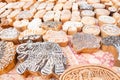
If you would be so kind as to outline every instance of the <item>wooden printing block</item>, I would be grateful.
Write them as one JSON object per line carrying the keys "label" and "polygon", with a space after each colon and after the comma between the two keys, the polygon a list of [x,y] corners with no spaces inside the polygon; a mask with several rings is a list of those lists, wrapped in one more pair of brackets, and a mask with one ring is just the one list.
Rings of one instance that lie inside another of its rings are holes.
{"label": "wooden printing block", "polygon": [[62,23],[61,22],[53,21],[45,21],[47,22],[43,22],[41,26],[43,29],[48,30],[61,30],[62,26]]}
{"label": "wooden printing block", "polygon": [[102,38],[103,37],[112,36],[119,36],[120,34],[120,27],[119,29],[116,25],[110,24],[105,24],[100,27],[101,33]]}
{"label": "wooden printing block", "polygon": [[33,41],[34,42],[38,41],[42,41],[42,35],[45,34],[46,31],[41,28],[34,30],[29,29],[25,30],[22,32],[20,34],[18,38],[20,42],[27,42],[28,39],[29,41],[29,39]]}
{"label": "wooden printing block", "polygon": [[95,13],[91,10],[82,10],[81,12],[81,16],[84,17],[85,16],[94,17],[95,15]]}
{"label": "wooden printing block", "polygon": [[0,41],[0,74],[6,73],[12,69],[13,69],[16,63],[15,59],[16,59],[15,55],[16,57],[15,47],[13,43],[12,42]]}
{"label": "wooden printing block", "polygon": [[35,13],[34,18],[41,18],[42,19],[46,12],[46,10],[42,9],[44,10],[40,10]]}
{"label": "wooden printing block", "polygon": [[68,35],[72,35],[80,31],[81,31],[81,30],[83,26],[82,22],[70,21],[68,21],[64,23],[62,27],[62,30],[66,32]]}
{"label": "wooden printing block", "polygon": [[112,1],[110,1],[106,3],[102,3],[104,4],[106,9],[108,9],[108,8],[113,6],[113,5]]}
{"label": "wooden printing block", "polygon": [[48,4],[47,2],[46,10],[49,11],[53,9],[54,5],[54,3],[53,2],[49,2]]}
{"label": "wooden printing block", "polygon": [[[41,47],[36,45],[37,44],[31,44],[33,43],[28,44],[24,43],[24,44],[19,45],[16,50],[19,55],[17,56],[19,57],[17,57],[21,64],[19,66],[18,64],[17,71],[18,73],[24,75],[32,73],[30,74],[36,74],[34,75],[39,74],[38,70],[39,72],[39,68],[43,67],[41,65],[43,65],[41,62],[43,57],[42,56],[40,52],[39,54],[39,50],[42,50],[37,48]],[[37,50],[35,52],[34,54],[34,52],[32,53],[31,53],[33,48],[34,51],[36,47]],[[24,60],[22,55],[27,55],[27,57],[24,58]],[[40,62],[42,64],[40,65],[39,65]],[[38,59],[39,56],[39,61]],[[39,66],[36,65],[38,64]],[[37,52],[37,54],[35,54],[36,53]],[[34,59],[35,58],[37,59]]]}
{"label": "wooden printing block", "polygon": [[100,46],[99,42],[100,44],[100,40],[95,36],[91,34],[81,33],[77,33],[75,34],[74,34],[71,42],[72,44],[73,49],[78,53],[82,52],[85,53],[92,53],[97,51],[98,49],[99,51]]}
{"label": "wooden printing block", "polygon": [[38,41],[42,41],[42,39],[41,35],[38,35],[34,34],[32,35],[28,35],[24,36],[21,38],[19,38],[20,42],[24,43],[28,41],[29,39],[35,42]]}
{"label": "wooden printing block", "polygon": [[100,30],[99,26],[95,25],[85,25],[82,29],[83,33],[86,33],[95,35],[99,35],[100,34]]}
{"label": "wooden printing block", "polygon": [[0,18],[0,24],[2,28],[7,28],[11,26],[12,26],[13,22],[13,20],[9,18]]}
{"label": "wooden printing block", "polygon": [[106,9],[95,9],[94,11],[96,14],[96,18],[99,18],[99,16],[103,16],[104,15],[108,16],[110,13],[110,11]]}
{"label": "wooden printing block", "polygon": [[59,3],[55,4],[55,5],[53,9],[55,11],[59,10],[60,12],[62,9],[64,4],[62,3]]}
{"label": "wooden printing block", "polygon": [[39,1],[35,2],[31,7],[30,5],[30,10],[33,9],[37,9],[39,6],[41,2]]}
{"label": "wooden printing block", "polygon": [[22,9],[26,2],[22,1],[24,2],[20,1],[21,2],[16,2],[17,4],[13,6],[17,6],[12,8],[16,9]]}
{"label": "wooden printing block", "polygon": [[63,22],[63,23],[70,20],[71,18],[71,11],[69,10],[62,10],[61,15],[61,22]]}
{"label": "wooden printing block", "polygon": [[30,20],[33,16],[32,12],[28,10],[24,10],[26,11],[21,11],[16,17],[17,20],[25,19],[29,19]]}
{"label": "wooden printing block", "polygon": [[[109,36],[102,39],[102,41],[103,45],[107,45],[102,47],[105,49],[103,50],[110,50],[107,52],[111,52],[114,56],[115,60],[118,60],[116,59],[120,60],[120,52],[119,48],[120,44],[119,46],[120,42],[120,37],[118,36]],[[106,46],[107,46],[107,47],[106,48]],[[111,48],[111,46],[112,46],[112,47]]]}
{"label": "wooden printing block", "polygon": [[43,17],[43,20],[46,21],[52,21],[54,18],[54,11],[48,11],[48,13],[47,11]]}
{"label": "wooden printing block", "polygon": [[[44,41],[54,42],[58,44],[63,47],[63,46],[67,46],[68,42],[68,39],[66,33],[63,31],[58,31],[48,30],[44,36],[43,37]],[[55,36],[55,34],[56,34],[56,35]]]}
{"label": "wooden printing block", "polygon": [[93,9],[104,9],[105,7],[105,5],[101,3],[95,3],[97,4],[93,4],[91,5],[95,8]]}
{"label": "wooden printing block", "polygon": [[72,7],[72,11],[78,11],[78,4],[77,3],[73,3]]}
{"label": "wooden printing block", "polygon": [[54,20],[55,22],[59,22],[60,21],[61,11],[57,10],[59,11],[55,11]]}
{"label": "wooden printing block", "polygon": [[31,6],[34,4],[34,1],[29,1],[25,3],[23,7],[24,10],[28,10],[30,7]]}
{"label": "wooden printing block", "polygon": [[10,41],[14,42],[15,44],[18,43],[19,43],[18,40],[19,32],[14,28],[5,28],[7,29],[3,29],[0,34],[0,38],[3,40]]}
{"label": "wooden printing block", "polygon": [[81,20],[80,13],[79,11],[72,11],[71,20],[72,21],[80,21]]}
{"label": "wooden printing block", "polygon": [[112,0],[114,6],[118,9],[119,9],[120,5],[120,4],[119,0]]}
{"label": "wooden printing block", "polygon": [[27,25],[29,24],[29,20],[25,19],[20,21],[18,20],[14,21],[13,25],[14,27],[15,28],[19,31],[21,32],[27,29]]}
{"label": "wooden printing block", "polygon": [[63,5],[63,9],[66,10],[70,10],[72,7],[72,2],[70,1],[65,1],[67,2]]}
{"label": "wooden printing block", "polygon": [[85,3],[81,3],[80,5],[80,9],[83,10],[93,10],[93,9],[92,5]]}
{"label": "wooden printing block", "polygon": [[120,18],[120,14],[117,12],[113,14],[113,18],[116,19],[117,22]]}
{"label": "wooden printing block", "polygon": [[104,16],[99,16],[98,20],[99,26],[101,26],[105,24],[116,24],[116,20],[112,17],[111,16],[107,16],[103,15]]}
{"label": "wooden printing block", "polygon": [[42,23],[41,19],[37,18],[34,19],[30,22],[28,24],[27,29],[34,29],[32,30],[36,29],[39,29],[41,27]]}
{"label": "wooden printing block", "polygon": [[16,9],[10,13],[7,17],[8,18],[12,18],[10,19],[15,20],[15,17],[20,13],[21,9]]}
{"label": "wooden printing block", "polygon": [[42,2],[42,4],[41,2],[37,8],[38,10],[42,10],[46,8],[47,4],[46,2]]}
{"label": "wooden printing block", "polygon": [[[42,74],[48,76],[48,77],[52,77],[53,75],[60,75],[65,70],[66,60],[62,53],[62,51],[59,45],[55,43],[51,42],[46,42],[42,43],[38,42],[35,43],[29,42],[25,43],[24,43],[17,46],[16,51],[18,53],[18,57],[17,57],[20,62],[19,66],[18,64],[16,71],[17,69],[18,74],[26,75],[27,74],[31,74],[38,75]],[[56,61],[60,61],[58,62],[56,64]],[[57,66],[56,67],[56,68],[53,67]],[[53,76],[55,77],[57,76]],[[65,65],[62,65],[63,64]]]}
{"label": "wooden printing block", "polygon": [[[81,22],[86,25],[95,25],[96,23],[96,19],[94,17],[84,16],[86,17],[82,17]],[[89,21],[89,22],[88,23],[88,21]]]}

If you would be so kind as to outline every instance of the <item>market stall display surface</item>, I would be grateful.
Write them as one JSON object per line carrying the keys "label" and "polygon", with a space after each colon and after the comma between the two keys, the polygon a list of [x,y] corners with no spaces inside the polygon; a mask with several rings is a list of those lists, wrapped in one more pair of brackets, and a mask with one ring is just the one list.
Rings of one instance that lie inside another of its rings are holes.
{"label": "market stall display surface", "polygon": [[[84,70],[88,66],[94,73],[93,66],[100,70],[104,68],[103,73],[108,73],[109,76],[112,75],[113,79],[118,79],[120,74],[120,68],[115,66],[120,66],[120,27],[120,0],[18,0],[0,0],[0,51],[1,49],[0,58],[1,56],[0,63],[0,80],[65,80],[69,80],[68,77],[63,79],[59,77],[65,77],[67,70],[69,73],[70,67],[74,67],[80,65],[75,70],[79,70],[81,66]],[[87,70],[87,72],[90,75],[86,79],[96,80],[100,79],[105,80],[109,79],[108,77],[104,77],[104,75],[100,71],[100,76],[93,76],[93,72],[91,75],[91,71]],[[72,79],[69,74],[70,80],[76,80],[76,78]],[[83,65],[87,65],[83,67]],[[85,77],[84,75],[81,77]],[[78,72],[79,73],[82,71]],[[85,74],[87,73],[82,73]],[[76,76],[78,75],[73,75]]]}

